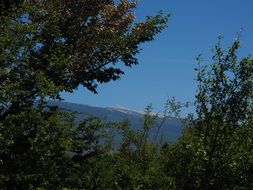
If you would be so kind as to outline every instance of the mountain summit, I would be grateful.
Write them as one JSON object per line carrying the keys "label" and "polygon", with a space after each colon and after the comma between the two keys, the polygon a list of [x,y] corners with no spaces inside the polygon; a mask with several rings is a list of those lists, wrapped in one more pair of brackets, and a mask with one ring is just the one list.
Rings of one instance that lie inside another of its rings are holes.
{"label": "mountain summit", "polygon": [[[58,106],[61,109],[73,112],[76,112],[76,119],[77,121],[81,121],[85,116],[85,114],[90,114],[99,118],[111,121],[120,121],[125,120],[127,119],[130,123],[132,128],[136,130],[141,130],[143,125],[144,119],[144,113],[143,111],[139,111],[133,110],[123,107],[119,105],[108,107],[100,107],[88,105],[80,104],[65,102],[50,102],[50,105],[54,106]],[[180,119],[176,118],[169,118],[169,119],[165,121],[160,131],[160,133],[162,136],[164,141],[174,141],[180,137],[183,127],[183,125]],[[162,118],[158,118],[157,121],[157,126],[162,122]],[[155,135],[156,130],[157,129],[151,129],[150,133]]]}

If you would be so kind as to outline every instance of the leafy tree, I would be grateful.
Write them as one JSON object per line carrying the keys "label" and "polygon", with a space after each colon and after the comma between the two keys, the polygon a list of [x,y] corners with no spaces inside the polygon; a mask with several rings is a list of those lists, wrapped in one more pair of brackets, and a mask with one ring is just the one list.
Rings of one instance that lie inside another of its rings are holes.
{"label": "leafy tree", "polygon": [[[87,117],[80,123],[74,123],[74,115],[46,105],[48,99],[61,99],[60,95],[62,91],[72,92],[80,85],[95,93],[98,83],[104,83],[120,78],[123,72],[118,65],[120,62],[129,67],[139,63],[135,56],[140,50],[139,45],[150,40],[166,26],[168,16],[164,16],[160,13],[153,17],[147,17],[145,22],[136,23],[133,11],[137,5],[136,1],[88,0],[45,0],[9,1],[1,0],[0,5],[0,157],[0,189],[182,189],[198,190],[225,189],[253,189],[253,181],[253,60],[251,56],[240,59],[238,53],[241,41],[235,40],[228,50],[223,50],[220,39],[215,48],[210,67],[201,65],[201,57],[198,57],[197,79],[198,87],[195,104],[197,114],[188,118],[182,137],[176,142],[161,146],[156,142],[163,123],[171,114],[170,108],[178,116],[178,110],[185,105],[177,103],[174,99],[167,102],[163,118],[160,125],[155,126],[160,114],[153,115],[151,106],[147,106],[142,130],[138,131],[132,130],[128,123],[106,123],[97,118]],[[115,130],[121,137],[121,143],[117,148],[111,144],[115,139],[108,136]],[[154,136],[149,135],[157,127]]]}
{"label": "leafy tree", "polygon": [[213,62],[210,69],[206,66],[200,64],[201,59],[198,57],[199,65],[197,78],[198,86],[198,91],[195,102],[197,117],[192,119],[182,138],[176,144],[164,147],[164,155],[165,171],[170,175],[175,177],[177,189],[251,189],[253,180],[252,176],[253,152],[252,146],[253,130],[252,116],[253,100],[253,62],[252,57],[238,58],[238,50],[240,46],[240,41],[236,40],[227,51],[222,49],[220,40],[214,49]]}
{"label": "leafy tree", "polygon": [[[139,45],[147,41],[153,40],[155,35],[160,32],[166,25],[168,16],[164,16],[160,13],[153,17],[148,16],[145,22],[136,22],[135,17],[133,12],[137,5],[135,1],[129,1],[123,0],[117,3],[110,0],[76,0],[72,1],[66,0],[48,0],[44,1],[36,0],[29,0],[22,3],[17,7],[15,3],[12,5],[14,11],[10,14],[3,14],[0,18],[0,65],[1,69],[0,76],[1,89],[0,94],[0,121],[2,121],[10,114],[16,114],[26,107],[30,107],[35,101],[44,100],[47,98],[60,98],[60,92],[65,91],[71,92],[80,85],[82,85],[96,94],[97,83],[105,83],[113,80],[117,80],[124,72],[117,66],[121,61],[126,66],[130,67],[139,63],[135,56],[140,50]],[[5,0],[0,2],[6,4]]]}
{"label": "leafy tree", "polygon": [[73,115],[67,112],[60,111],[56,108],[46,106],[47,99],[60,99],[60,92],[65,91],[71,92],[81,85],[96,94],[97,83],[105,83],[119,78],[124,72],[117,66],[120,62],[129,67],[139,63],[135,56],[140,50],[140,44],[152,40],[166,25],[168,17],[160,13],[152,17],[147,17],[145,22],[135,22],[134,10],[138,4],[134,1],[121,0],[116,2],[109,0],[45,0],[5,1],[1,0],[0,5],[0,108],[0,189],[104,189],[116,183],[109,184],[114,178],[107,177],[103,172],[110,163],[111,159],[107,146],[101,145],[107,126],[100,120],[96,118],[87,118],[79,124],[75,124]]}
{"label": "leafy tree", "polygon": [[[160,161],[160,156],[159,147],[154,140],[152,141],[150,130],[154,127],[154,123],[156,119],[156,115],[153,115],[151,106],[149,105],[145,110],[143,126],[141,130],[137,131],[131,128],[131,126],[126,122],[120,123],[113,129],[117,129],[119,135],[121,135],[122,139],[119,147],[113,150],[110,155],[107,156],[107,159],[103,159],[102,163],[104,164],[100,170],[103,171],[101,175],[105,182],[100,184],[106,184],[103,188],[110,189],[160,189],[162,190],[175,189],[174,182],[172,178],[162,171],[162,165]],[[106,167],[106,170],[102,169]]]}
{"label": "leafy tree", "polygon": [[4,15],[8,15],[9,14],[13,11],[15,10],[15,8],[21,5],[23,1],[21,0],[1,0],[0,3],[0,16]]}
{"label": "leafy tree", "polygon": [[47,189],[77,188],[83,187],[79,179],[84,179],[86,174],[85,169],[89,169],[85,166],[87,158],[94,156],[96,154],[102,154],[102,151],[98,150],[98,133],[103,127],[100,121],[94,118],[88,118],[76,127],[75,127],[72,116],[56,109],[52,109],[44,111],[32,108],[14,116],[9,116],[1,125],[0,129],[1,135],[0,142],[1,146],[0,157],[0,185],[1,189],[33,189],[40,188]]}

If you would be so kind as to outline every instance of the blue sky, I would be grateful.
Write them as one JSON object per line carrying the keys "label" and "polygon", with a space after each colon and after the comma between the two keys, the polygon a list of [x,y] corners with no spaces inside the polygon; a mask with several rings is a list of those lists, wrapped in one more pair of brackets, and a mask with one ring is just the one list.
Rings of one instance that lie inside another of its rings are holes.
{"label": "blue sky", "polygon": [[131,68],[124,68],[125,73],[120,80],[104,84],[98,86],[98,94],[96,95],[83,88],[79,88],[73,94],[63,93],[62,96],[66,101],[71,102],[105,107],[108,106],[119,105],[137,110],[143,110],[147,104],[152,103],[155,112],[161,110],[164,106],[167,97],[171,97],[175,96],[179,101],[194,101],[196,86],[194,80],[196,74],[194,70],[196,63],[195,59],[197,55],[201,53],[206,64],[210,62],[211,53],[211,49],[217,41],[217,36],[222,35],[225,37],[224,42],[224,47],[228,47],[231,42],[235,39],[237,33],[243,27],[242,40],[242,47],[240,53],[243,57],[253,53],[253,0],[162,0],[140,0],[138,8],[136,10],[136,15],[138,20],[143,20],[146,15],[153,15],[162,9],[164,13],[172,13],[173,15],[169,20],[168,27],[151,42],[142,45],[142,51],[138,56],[140,64]]}

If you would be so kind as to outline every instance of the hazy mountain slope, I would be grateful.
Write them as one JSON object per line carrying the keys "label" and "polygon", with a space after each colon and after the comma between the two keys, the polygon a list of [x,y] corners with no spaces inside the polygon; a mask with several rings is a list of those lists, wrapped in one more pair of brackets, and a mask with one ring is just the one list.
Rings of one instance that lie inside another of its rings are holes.
{"label": "hazy mountain slope", "polygon": [[[87,105],[79,104],[64,102],[50,102],[50,105],[57,106],[62,109],[67,110],[74,112],[77,112],[76,117],[77,122],[81,120],[85,117],[84,113],[89,114],[111,121],[119,121],[124,120],[126,119],[130,121],[131,125],[134,129],[140,130],[142,128],[143,124],[143,113],[125,108],[117,106],[118,107],[98,107]],[[180,120],[175,118],[171,118],[165,122],[160,131],[164,141],[173,141],[177,139],[181,134],[181,133],[183,126]],[[156,133],[156,129],[154,129],[150,131],[152,136]],[[158,119],[157,124],[158,124],[158,126],[162,119]]]}

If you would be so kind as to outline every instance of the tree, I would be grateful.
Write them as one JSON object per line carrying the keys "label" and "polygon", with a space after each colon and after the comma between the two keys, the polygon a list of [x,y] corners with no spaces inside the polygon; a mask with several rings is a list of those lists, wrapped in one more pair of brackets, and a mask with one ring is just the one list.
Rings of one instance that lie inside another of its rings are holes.
{"label": "tree", "polygon": [[43,112],[37,109],[31,108],[17,115],[9,117],[0,126],[0,143],[1,147],[0,154],[0,189],[62,189],[66,188],[73,189],[78,189],[89,188],[92,184],[87,181],[93,172],[94,160],[97,160],[105,154],[99,143],[102,137],[102,131],[107,126],[100,120],[93,117],[88,117],[79,124],[75,124],[73,115],[67,113],[54,108],[48,109]]}
{"label": "tree", "polygon": [[[124,72],[117,66],[121,61],[126,66],[130,67],[139,63],[135,56],[140,50],[139,45],[145,42],[153,40],[155,35],[160,32],[166,25],[168,17],[164,16],[160,13],[153,17],[148,16],[145,22],[136,22],[133,11],[138,4],[134,1],[121,0],[118,4],[110,0],[76,0],[72,1],[66,0],[48,0],[44,1],[36,0],[30,0],[19,3],[21,5],[13,4],[11,6],[13,11],[9,14],[4,13],[0,18],[0,66],[1,70],[0,77],[1,88],[0,93],[0,121],[3,121],[8,115],[17,113],[26,107],[30,107],[35,101],[42,100],[49,98],[60,98],[60,92],[65,91],[71,92],[80,85],[85,87],[96,94],[97,83],[105,83],[113,80],[117,80]],[[0,1],[8,6],[5,1]]]}
{"label": "tree", "polygon": [[1,0],[0,3],[0,16],[5,15],[7,15],[15,9],[15,7],[17,7],[21,5],[23,1],[21,0]]}
{"label": "tree", "polygon": [[191,120],[182,138],[176,144],[168,146],[164,150],[164,156],[165,170],[169,175],[174,176],[178,189],[199,189],[203,190],[216,189],[251,189],[253,180],[252,174],[253,170],[253,161],[252,157],[253,153],[252,143],[253,133],[252,123],[253,107],[253,61],[251,56],[240,59],[238,56],[238,50],[240,46],[240,41],[236,40],[227,50],[223,50],[221,46],[221,37],[214,49],[214,54],[210,68],[200,65],[202,59],[198,58],[199,66],[196,70],[198,74],[196,79],[198,83],[198,90],[195,103],[197,116]]}
{"label": "tree", "polygon": [[104,83],[120,78],[123,73],[118,64],[123,63],[127,68],[139,63],[135,56],[140,50],[140,44],[152,40],[166,25],[168,17],[160,13],[153,17],[147,17],[145,22],[135,22],[134,10],[138,4],[134,1],[123,0],[115,2],[111,0],[41,0],[9,1],[1,0],[0,5],[0,100],[0,189],[84,189],[104,187],[103,179],[107,176],[96,175],[101,173],[99,164],[106,169],[102,159],[109,160],[105,147],[100,144],[106,126],[98,118],[87,118],[77,125],[74,121],[74,116],[67,112],[60,111],[56,108],[47,106],[46,102],[50,99],[61,99],[59,94],[63,91],[71,92],[81,85],[96,94],[97,83]]}
{"label": "tree", "polygon": [[[197,130],[203,134],[203,143],[206,153],[206,159],[204,162],[203,181],[199,183],[201,188],[210,189],[220,187],[225,189],[238,188],[246,188],[252,182],[252,178],[246,174],[252,167],[252,158],[247,154],[253,151],[251,147],[252,132],[253,98],[252,94],[253,90],[253,61],[250,56],[240,59],[238,57],[237,52],[240,47],[240,41],[236,40],[227,51],[222,50],[220,42],[215,46],[214,51],[213,62],[211,72],[207,73],[204,68],[200,68],[197,80],[199,83],[199,91],[196,97],[197,114],[200,119],[196,120]],[[239,166],[246,161],[248,163],[244,166]],[[238,160],[238,157],[243,157],[245,160]],[[237,171],[243,169],[243,171]]]}
{"label": "tree", "polygon": [[144,119],[142,129],[138,130],[131,129],[130,123],[126,121],[118,123],[117,125],[112,128],[112,130],[116,130],[117,138],[121,137],[121,138],[116,146],[112,146],[109,154],[97,162],[99,167],[98,171],[101,180],[99,181],[100,189],[158,189],[163,190],[174,189],[174,183],[173,179],[161,170],[162,166],[160,160],[160,150],[159,146],[153,139],[153,134],[149,131],[157,126],[153,125],[157,122],[158,117],[152,114],[152,108],[150,104],[145,110]]}

